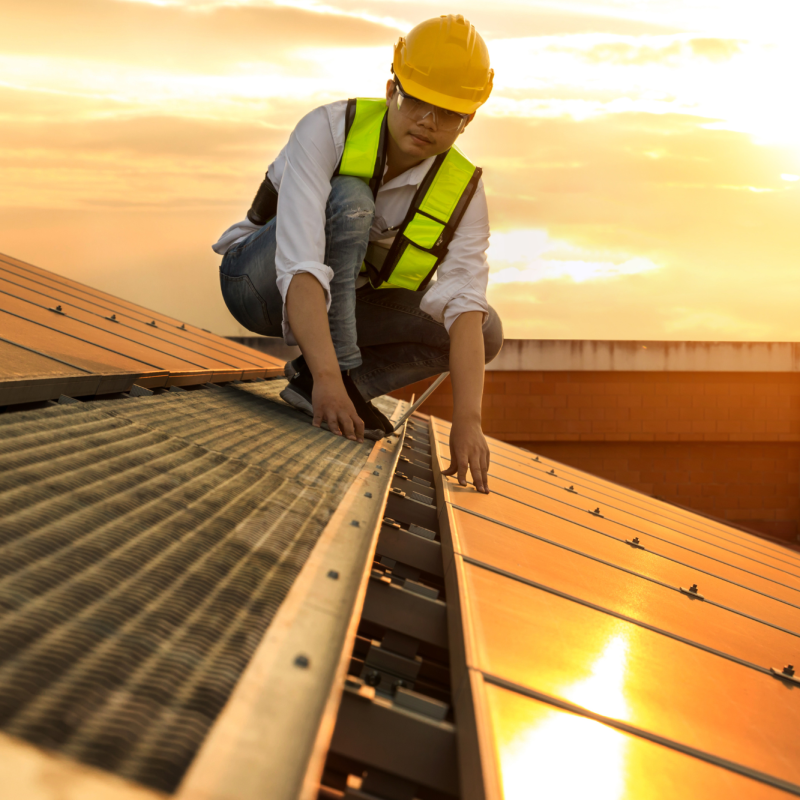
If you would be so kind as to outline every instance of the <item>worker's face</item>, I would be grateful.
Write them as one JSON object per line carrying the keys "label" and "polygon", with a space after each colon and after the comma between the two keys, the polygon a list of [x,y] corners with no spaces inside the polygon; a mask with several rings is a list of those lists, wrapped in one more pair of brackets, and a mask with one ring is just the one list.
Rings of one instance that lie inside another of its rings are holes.
{"label": "worker's face", "polygon": [[[401,151],[408,156],[420,161],[447,151],[454,144],[460,133],[456,132],[439,130],[431,115],[419,121],[415,121],[404,115],[397,105],[397,90],[392,79],[387,82],[386,93],[388,112],[388,126],[390,134]],[[468,125],[474,114],[469,117]]]}

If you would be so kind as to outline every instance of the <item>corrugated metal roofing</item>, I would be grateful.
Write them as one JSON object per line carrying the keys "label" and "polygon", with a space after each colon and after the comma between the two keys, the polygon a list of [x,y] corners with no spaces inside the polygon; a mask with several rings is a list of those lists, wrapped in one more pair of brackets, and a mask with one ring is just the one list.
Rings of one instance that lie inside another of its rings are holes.
{"label": "corrugated metal roofing", "polygon": [[456,717],[459,727],[462,795],[467,798],[665,798],[673,796],[763,798],[800,794],[800,754],[795,735],[800,723],[800,682],[792,680],[792,666],[800,662],[800,558],[792,551],[493,439],[489,497],[440,474],[449,464],[449,423],[432,419],[435,473],[439,484]]}
{"label": "corrugated metal roofing", "polygon": [[159,789],[173,791],[226,700],[334,509],[368,457],[371,448],[311,427],[308,418],[276,399],[284,380],[163,393],[154,396],[70,404],[0,415],[0,727],[3,731]]}
{"label": "corrugated metal roofing", "polygon": [[60,394],[82,396],[127,391],[134,382],[146,387],[181,386],[282,375],[282,363],[269,356],[167,316],[149,310],[4,255],[0,254],[0,405],[17,404],[58,398]]}

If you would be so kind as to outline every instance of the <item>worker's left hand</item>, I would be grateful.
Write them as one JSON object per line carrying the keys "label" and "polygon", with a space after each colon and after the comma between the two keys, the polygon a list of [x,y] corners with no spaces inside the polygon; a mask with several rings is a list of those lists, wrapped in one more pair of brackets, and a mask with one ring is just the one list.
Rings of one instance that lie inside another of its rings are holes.
{"label": "worker's left hand", "polygon": [[451,463],[443,475],[456,475],[459,485],[467,486],[466,474],[469,467],[477,491],[489,494],[488,475],[490,460],[490,452],[481,428],[480,420],[462,420],[454,419],[450,434],[450,451]]}

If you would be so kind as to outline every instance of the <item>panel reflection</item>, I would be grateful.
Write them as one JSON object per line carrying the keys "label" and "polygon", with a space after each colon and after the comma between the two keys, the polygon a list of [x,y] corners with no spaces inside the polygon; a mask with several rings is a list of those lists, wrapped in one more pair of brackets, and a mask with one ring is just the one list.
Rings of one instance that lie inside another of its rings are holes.
{"label": "panel reflection", "polygon": [[[523,702],[512,693],[487,687],[493,696],[490,703],[502,776],[505,800],[529,800],[535,796],[555,800],[590,797],[594,800],[618,800],[625,796],[625,751],[629,741],[613,730],[593,720],[559,712],[542,705]],[[590,676],[565,688],[563,694],[570,701],[607,716],[625,719],[628,709],[623,692],[626,670],[627,642],[623,636],[617,636],[610,640],[592,665]]]}

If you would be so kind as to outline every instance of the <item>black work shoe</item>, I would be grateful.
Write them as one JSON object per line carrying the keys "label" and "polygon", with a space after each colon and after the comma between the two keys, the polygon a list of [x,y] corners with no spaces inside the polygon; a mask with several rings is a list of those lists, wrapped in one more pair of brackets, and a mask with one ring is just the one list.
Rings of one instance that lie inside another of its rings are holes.
{"label": "black work shoe", "polygon": [[[358,415],[364,423],[364,439],[378,440],[384,437],[391,425],[384,415],[364,399],[346,371],[342,371],[342,378],[345,388]],[[313,390],[313,378],[307,366],[304,363],[302,368],[294,375],[285,388],[281,391],[280,396],[286,403],[313,416],[312,394]],[[322,424],[327,429],[327,423]]]}
{"label": "black work shoe", "polygon": [[287,361],[284,367],[284,374],[287,380],[291,380],[296,374],[306,367],[306,363],[304,357],[300,354],[296,359]]}
{"label": "black work shoe", "polygon": [[370,401],[366,401],[349,375],[347,371],[342,371],[342,378],[347,392],[358,414],[364,422],[365,428],[364,438],[375,440],[381,439],[392,432],[392,424]]}
{"label": "black work shoe", "polygon": [[[312,397],[313,387],[313,378],[309,369],[307,367],[295,373],[287,385],[280,393],[280,397],[288,404],[303,411],[313,417]],[[288,362],[287,367],[291,364],[293,362]]]}
{"label": "black work shoe", "polygon": [[373,405],[372,401],[365,401],[375,416],[383,426],[384,434],[385,436],[391,435],[394,431],[394,427],[390,420],[375,406]]}

